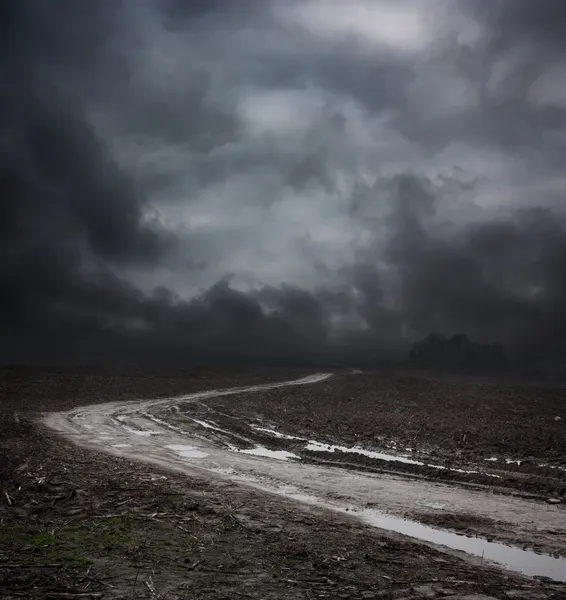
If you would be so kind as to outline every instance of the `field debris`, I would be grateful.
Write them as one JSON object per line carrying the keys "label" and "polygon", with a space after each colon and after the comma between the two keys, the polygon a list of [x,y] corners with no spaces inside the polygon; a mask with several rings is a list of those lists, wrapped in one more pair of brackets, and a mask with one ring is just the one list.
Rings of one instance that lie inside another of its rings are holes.
{"label": "field debris", "polygon": [[[152,396],[152,389],[159,388],[164,396],[175,396],[171,381],[143,375],[111,381],[93,374],[82,378],[79,397],[68,373],[50,373],[49,396],[54,404],[41,400],[46,374],[27,374],[25,382],[20,379],[11,397],[12,403],[25,396],[29,410],[20,412],[20,423],[15,428],[9,404],[0,423],[0,490],[11,498],[0,505],[0,588],[7,597],[50,598],[164,598],[178,600],[189,597],[228,598],[237,590],[242,597],[286,599],[320,597],[343,598],[422,598],[422,592],[435,597],[465,598],[480,594],[500,600],[511,598],[557,600],[566,594],[563,584],[521,577],[486,564],[481,567],[464,559],[398,535],[366,527],[348,518],[311,506],[295,504],[221,478],[177,473],[122,457],[81,448],[36,424],[40,411],[99,403],[102,389],[125,401]],[[213,387],[208,380],[174,382],[182,393]],[[106,449],[128,452],[129,448],[115,448],[106,440]],[[230,384],[243,385],[248,382],[235,376]],[[149,442],[145,436],[136,436],[139,444]],[[257,461],[269,459],[248,457]]]}

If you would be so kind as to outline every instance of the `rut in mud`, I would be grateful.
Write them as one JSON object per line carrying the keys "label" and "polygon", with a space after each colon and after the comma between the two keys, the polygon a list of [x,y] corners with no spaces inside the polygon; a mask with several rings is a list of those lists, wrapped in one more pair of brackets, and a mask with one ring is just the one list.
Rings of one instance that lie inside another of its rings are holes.
{"label": "rut in mud", "polygon": [[[196,427],[191,428],[164,417],[180,404],[239,394],[255,393],[284,387],[314,384],[328,379],[330,374],[317,374],[299,380],[202,392],[164,400],[101,404],[47,416],[46,423],[83,446],[188,473],[198,472],[254,487],[301,501],[316,504],[355,515],[371,524],[485,557],[524,574],[548,576],[558,581],[566,581],[566,561],[552,556],[537,556],[522,547],[534,545],[545,553],[560,553],[565,549],[566,532],[563,528],[563,510],[559,507],[508,495],[496,495],[489,490],[468,488],[387,474],[373,474],[314,464],[304,464],[295,453],[284,450],[271,450],[254,444],[244,436],[244,448],[226,441],[234,437],[234,433],[201,419],[192,419]],[[447,513],[466,514],[502,523],[503,540],[516,543],[520,548],[510,548],[480,540],[466,542],[464,536],[434,534],[433,528],[411,528],[403,518],[407,514],[439,508]]]}

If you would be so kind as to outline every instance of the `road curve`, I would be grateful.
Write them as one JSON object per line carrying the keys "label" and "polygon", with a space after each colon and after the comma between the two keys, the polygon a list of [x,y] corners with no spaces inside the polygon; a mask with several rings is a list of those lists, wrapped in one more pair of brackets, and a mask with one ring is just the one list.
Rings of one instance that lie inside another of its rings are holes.
{"label": "road curve", "polygon": [[258,392],[283,387],[312,384],[331,378],[330,374],[320,373],[297,380],[199,392],[169,399],[103,403],[46,415],[44,420],[49,427],[84,447],[186,473],[219,477],[298,500],[344,510],[372,522],[367,517],[367,504],[380,508],[380,512],[399,517],[415,511],[442,511],[475,515],[505,522],[514,531],[518,545],[535,542],[547,552],[564,551],[566,538],[562,508],[507,495],[496,495],[489,491],[390,475],[365,473],[293,461],[274,460],[215,445],[207,438],[194,433],[190,434],[152,414],[153,410],[223,396]]}

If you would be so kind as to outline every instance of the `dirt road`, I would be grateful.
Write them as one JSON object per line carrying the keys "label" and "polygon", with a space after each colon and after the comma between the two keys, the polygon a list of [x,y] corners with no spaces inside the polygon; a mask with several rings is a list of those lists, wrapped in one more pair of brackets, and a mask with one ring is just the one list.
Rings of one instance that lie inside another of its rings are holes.
{"label": "dirt road", "polygon": [[[279,387],[311,384],[330,378],[330,374],[317,374],[293,381],[202,392],[164,400],[146,400],[135,402],[113,402],[47,415],[44,422],[82,446],[139,461],[156,464],[185,473],[198,472],[254,487],[301,501],[332,508],[352,514],[368,523],[489,559],[528,575],[544,575],[559,581],[566,581],[566,560],[522,550],[533,545],[549,553],[562,553],[566,547],[566,533],[563,508],[507,495],[494,494],[491,490],[466,488],[447,484],[381,474],[377,475],[310,464],[304,464],[283,453],[259,447],[244,451],[214,444],[207,436],[191,433],[152,414],[158,408],[161,415],[163,408],[220,396],[258,392]],[[403,519],[404,514],[419,512],[441,511],[500,521],[501,538],[516,544],[513,548],[479,539],[442,532]],[[202,427],[214,433],[214,425],[201,423]]]}

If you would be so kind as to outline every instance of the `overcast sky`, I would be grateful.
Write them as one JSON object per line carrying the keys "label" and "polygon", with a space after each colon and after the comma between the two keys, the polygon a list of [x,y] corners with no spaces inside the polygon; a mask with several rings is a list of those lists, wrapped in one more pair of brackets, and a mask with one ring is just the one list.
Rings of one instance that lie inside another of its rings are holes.
{"label": "overcast sky", "polygon": [[120,358],[192,361],[197,359],[368,362],[405,356],[412,342],[433,331],[450,335],[461,332],[480,342],[503,342],[511,353],[533,362],[566,359],[566,4],[561,0],[105,0],[89,3],[70,0],[7,0],[1,5],[0,252],[0,358],[4,361],[88,361]]}

